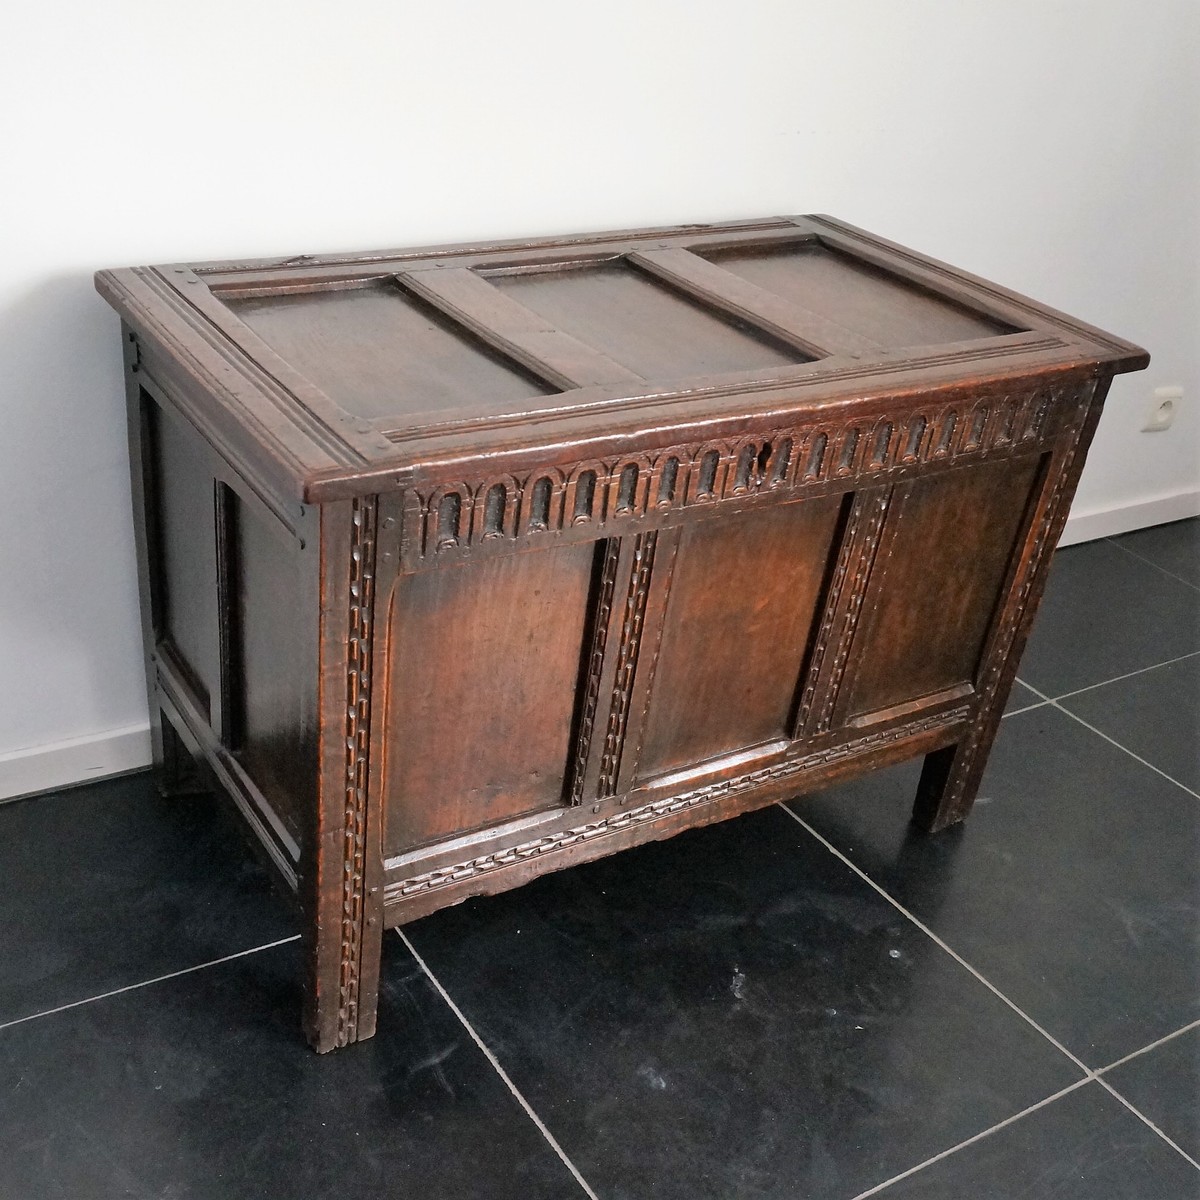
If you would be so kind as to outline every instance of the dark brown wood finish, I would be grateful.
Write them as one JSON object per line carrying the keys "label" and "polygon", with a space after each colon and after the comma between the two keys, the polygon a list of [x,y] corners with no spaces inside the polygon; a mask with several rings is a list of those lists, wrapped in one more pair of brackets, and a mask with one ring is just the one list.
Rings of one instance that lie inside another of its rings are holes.
{"label": "dark brown wood finish", "polygon": [[102,271],[96,286],[123,316],[136,531],[155,762],[166,788],[213,784],[232,798],[264,856],[299,902],[307,961],[305,1029],[319,1051],[368,1037],[374,1032],[381,931],[444,906],[916,755],[927,756],[914,818],[937,830],[969,812],[1112,374],[1145,366],[1145,351],[1012,293],[823,216],[365,254]]}
{"label": "dark brown wood finish", "polygon": [[382,683],[387,825],[385,851],[393,853],[561,804],[569,782],[570,734],[583,653],[595,548],[585,542],[483,560],[402,577],[390,604],[380,614],[390,624],[387,676]]}
{"label": "dark brown wood finish", "polygon": [[1034,457],[985,462],[970,470],[950,471],[912,480],[896,487],[880,536],[886,540],[879,568],[871,574],[855,639],[872,648],[869,656],[849,651],[851,667],[841,687],[834,723],[867,724],[897,704],[973,685],[982,647],[1038,469],[1038,459]]}
{"label": "dark brown wood finish", "polygon": [[638,778],[649,778],[789,737],[791,720],[841,502],[837,495],[749,510],[725,520],[693,523],[683,530],[657,654],[657,667],[638,760]]}
{"label": "dark brown wood finish", "polygon": [[300,879],[307,971],[305,1029],[315,1048],[323,1052],[369,1036],[374,1032],[383,913],[380,872],[382,812],[378,782],[379,736],[372,734],[375,659],[374,630],[378,501],[374,497],[326,504],[321,510],[319,677],[318,792],[301,850]]}

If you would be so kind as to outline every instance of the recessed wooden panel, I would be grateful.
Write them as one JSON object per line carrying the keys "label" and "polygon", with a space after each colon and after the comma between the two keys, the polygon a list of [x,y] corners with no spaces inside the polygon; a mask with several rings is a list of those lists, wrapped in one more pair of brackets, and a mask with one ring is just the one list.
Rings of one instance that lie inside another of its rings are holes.
{"label": "recessed wooden panel", "polygon": [[813,241],[783,247],[754,249],[737,248],[707,252],[704,256],[727,271],[858,332],[887,347],[903,347],[960,341],[1014,332],[1011,326],[954,303],[875,267]]}
{"label": "recessed wooden panel", "polygon": [[726,320],[624,264],[611,264],[547,272],[493,276],[490,281],[529,309],[648,380],[681,379],[704,374],[757,370],[809,360],[802,352],[776,345],[737,322]]}
{"label": "recessed wooden panel", "polygon": [[159,636],[167,643],[167,652],[193,691],[196,700],[211,716],[211,702],[219,690],[215,514],[215,483],[202,439],[186,421],[164,410],[144,396],[151,433],[155,503],[153,523],[158,535],[157,589],[161,605]]}
{"label": "recessed wooden panel", "polygon": [[230,716],[232,746],[247,772],[298,841],[313,801],[316,764],[315,728],[316,642],[310,626],[300,619],[304,593],[299,545],[286,530],[271,528],[272,517],[241,502],[232,492],[225,493],[230,546],[230,668],[234,711]]}
{"label": "recessed wooden panel", "polygon": [[387,831],[385,849],[388,853],[562,803],[596,548],[593,542],[452,566],[402,578],[390,615],[391,664],[384,685],[387,695],[385,784]]}
{"label": "recessed wooden panel", "polygon": [[935,694],[974,680],[983,644],[1015,546],[1038,469],[1038,460],[989,462],[916,481],[894,500],[883,534],[882,560],[875,563],[864,604],[863,621],[851,652],[858,669],[839,708],[840,716],[852,718]]}
{"label": "recessed wooden panel", "polygon": [[229,307],[282,357],[347,411],[363,417],[392,417],[432,411],[480,401],[520,401],[555,391],[551,386],[539,382],[423,301],[405,294],[394,283],[377,283],[364,287],[228,300]]}
{"label": "recessed wooden panel", "polygon": [[769,507],[687,527],[682,535],[668,603],[638,774],[644,778],[787,735],[841,503],[837,496]]}

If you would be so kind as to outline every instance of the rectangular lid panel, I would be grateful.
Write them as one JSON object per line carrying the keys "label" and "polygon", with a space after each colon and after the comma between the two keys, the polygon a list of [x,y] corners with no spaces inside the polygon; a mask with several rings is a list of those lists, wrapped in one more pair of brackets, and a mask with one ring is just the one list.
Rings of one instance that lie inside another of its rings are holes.
{"label": "rectangular lid panel", "polygon": [[364,418],[391,418],[460,406],[466,397],[481,397],[500,402],[520,402],[555,391],[420,299],[405,294],[393,281],[382,280],[363,286],[227,300],[228,307],[284,359],[347,411]]}
{"label": "rectangular lid panel", "polygon": [[812,240],[773,247],[733,247],[700,252],[704,258],[774,294],[813,310],[874,340],[884,347],[897,348],[955,342],[1019,332],[1014,327],[943,298],[905,280]]}
{"label": "rectangular lid panel", "polygon": [[671,428],[736,427],[784,411],[878,397],[915,386],[946,386],[1096,367],[1122,372],[1144,368],[1148,355],[1141,348],[984,281],[830,218],[817,216],[327,256],[133,268],[97,273],[97,287],[128,323],[146,360],[171,374],[188,415],[234,459],[263,472],[281,491],[317,501],[359,493],[367,486],[404,486],[409,471],[433,479],[459,459],[502,456],[513,462],[537,448],[614,454]]}
{"label": "rectangular lid panel", "polygon": [[518,274],[488,274],[489,281],[529,309],[648,380],[681,382],[704,375],[741,371],[753,372],[812,360],[801,351],[777,343],[743,323],[722,317],[641,273],[624,261]]}

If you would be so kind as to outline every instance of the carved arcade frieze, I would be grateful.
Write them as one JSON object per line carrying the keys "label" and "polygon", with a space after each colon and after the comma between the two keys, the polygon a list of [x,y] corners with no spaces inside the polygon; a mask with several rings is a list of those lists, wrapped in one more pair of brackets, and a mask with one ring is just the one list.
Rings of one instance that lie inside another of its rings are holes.
{"label": "carved arcade frieze", "polygon": [[1074,412],[1070,388],[1045,388],[1009,394],[990,394],[955,404],[918,407],[901,416],[890,415],[874,421],[808,422],[736,439],[722,439],[668,447],[657,452],[536,467],[517,476],[506,474],[411,490],[406,496],[401,551],[402,569],[423,569],[456,558],[623,534],[629,529],[669,524],[700,507],[769,498],[786,499],[813,488],[886,479],[913,469],[1020,453],[1049,442]]}

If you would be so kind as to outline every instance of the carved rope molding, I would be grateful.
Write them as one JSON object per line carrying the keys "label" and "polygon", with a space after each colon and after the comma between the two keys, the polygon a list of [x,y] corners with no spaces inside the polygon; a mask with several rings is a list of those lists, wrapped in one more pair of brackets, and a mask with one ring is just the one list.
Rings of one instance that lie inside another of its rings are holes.
{"label": "carved rope molding", "polygon": [[[858,628],[859,617],[873,571],[883,529],[893,503],[891,493],[857,494],[851,514],[852,526],[843,542],[843,549],[814,652],[814,660],[801,709],[802,728],[822,733],[829,729],[848,663],[852,644]],[[814,704],[813,689],[818,679],[823,680],[823,699],[818,709]],[[828,672],[820,669],[827,655],[831,658]]]}
{"label": "carved rope molding", "polygon": [[640,650],[646,607],[658,536],[656,531],[649,531],[636,537],[633,554],[633,563],[620,634],[613,688],[599,777],[599,796],[610,796],[616,793],[633,684]]}
{"label": "carved rope molding", "polygon": [[515,477],[506,473],[418,490],[410,497],[402,541],[402,562],[410,569],[469,554],[554,544],[563,533],[585,538],[620,535],[631,525],[677,510],[774,494],[787,495],[839,480],[879,477],[921,464],[969,461],[995,454],[1012,454],[1048,441],[1058,431],[1061,400],[1075,388],[1066,384],[919,407],[902,416],[805,423],[739,438],[682,444],[651,453],[538,467]]}
{"label": "carved rope molding", "polygon": [[347,674],[345,807],[344,820],[341,937],[337,1045],[345,1045],[354,1038],[356,1032],[365,893],[366,839],[369,763],[368,758],[370,714],[376,501],[362,499],[353,501],[349,593],[348,662]]}
{"label": "carved rope molding", "polygon": [[769,782],[786,779],[843,759],[967,720],[971,707],[964,705],[944,713],[925,717],[898,728],[872,733],[844,743],[771,765],[730,780],[720,781],[674,797],[670,797],[486,855],[388,884],[385,895],[388,901],[398,901],[480,876],[527,860],[557,853],[577,844],[615,834],[628,827],[663,819],[677,812],[712,803]]}
{"label": "carved rope molding", "polygon": [[594,617],[594,627],[589,657],[583,708],[573,763],[570,801],[574,806],[581,803],[584,789],[587,764],[590,752],[598,704],[608,631],[620,554],[620,541],[611,538],[606,545],[602,564],[599,594]]}

